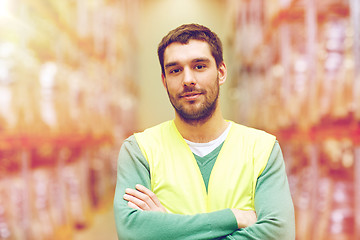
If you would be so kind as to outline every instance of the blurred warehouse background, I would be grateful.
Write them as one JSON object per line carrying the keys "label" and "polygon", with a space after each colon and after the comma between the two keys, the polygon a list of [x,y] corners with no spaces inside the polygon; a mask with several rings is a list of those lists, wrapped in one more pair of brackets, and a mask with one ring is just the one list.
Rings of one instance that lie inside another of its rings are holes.
{"label": "blurred warehouse background", "polygon": [[221,89],[221,103],[226,118],[267,131],[277,136],[283,151],[296,212],[297,240],[360,240],[360,1],[354,0],[196,0],[0,0],[0,240],[8,240],[117,239],[112,210],[112,203],[115,184],[117,155],[123,140],[134,131],[139,131],[173,117],[173,111],[161,82],[161,72],[156,53],[158,43],[167,32],[181,24],[194,22],[206,25],[216,32],[223,41],[225,58],[229,72],[227,82]]}

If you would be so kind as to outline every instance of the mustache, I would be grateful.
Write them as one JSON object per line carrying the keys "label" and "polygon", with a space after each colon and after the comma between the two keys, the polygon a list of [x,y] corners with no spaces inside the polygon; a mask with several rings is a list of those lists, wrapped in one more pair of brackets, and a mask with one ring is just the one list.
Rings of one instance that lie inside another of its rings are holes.
{"label": "mustache", "polygon": [[185,94],[195,92],[200,93],[204,93],[207,92],[203,89],[198,88],[194,86],[185,86],[183,90],[179,95],[181,96]]}

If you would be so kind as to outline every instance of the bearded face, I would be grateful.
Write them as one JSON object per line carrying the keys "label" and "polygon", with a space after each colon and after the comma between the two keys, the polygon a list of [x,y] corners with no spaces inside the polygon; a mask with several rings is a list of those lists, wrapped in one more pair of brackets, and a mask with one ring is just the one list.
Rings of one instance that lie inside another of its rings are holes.
{"label": "bearded face", "polygon": [[[171,103],[177,113],[184,121],[189,123],[200,122],[204,121],[211,117],[217,107],[219,94],[219,86],[217,78],[209,89],[201,89],[195,86],[184,86],[184,90],[180,93],[176,94],[174,93],[170,93],[167,87],[167,92]],[[197,98],[193,100],[189,98]],[[187,100],[183,98],[187,98],[190,100]]]}
{"label": "bearded face", "polygon": [[187,44],[175,43],[170,44],[166,49],[164,53],[164,66],[165,72],[162,76],[163,83],[167,91],[170,101],[174,108],[178,117],[188,123],[194,123],[204,122],[212,116],[218,105],[219,90],[220,86],[226,80],[226,65],[223,63],[218,67],[211,53],[208,43],[200,40],[190,40]]}

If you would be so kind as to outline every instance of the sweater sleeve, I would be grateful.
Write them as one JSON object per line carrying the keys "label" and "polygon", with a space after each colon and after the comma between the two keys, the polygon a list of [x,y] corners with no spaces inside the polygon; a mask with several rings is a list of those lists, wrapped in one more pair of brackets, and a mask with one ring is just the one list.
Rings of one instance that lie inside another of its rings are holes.
{"label": "sweater sleeve", "polygon": [[148,240],[157,239],[155,240],[168,239],[193,239],[195,240],[220,238],[232,233],[237,229],[237,223],[235,217],[230,209],[226,209],[214,212],[192,215],[185,215],[136,210],[129,207],[123,197],[126,188],[134,188],[136,184],[141,184],[150,189],[150,172],[148,163],[142,154],[140,149],[134,137],[132,136],[123,142],[119,155],[117,170],[117,180],[114,199],[114,212],[118,239],[123,240],[128,240],[133,239],[140,240],[144,239]]}
{"label": "sweater sleeve", "polygon": [[223,239],[244,240],[295,240],[295,223],[294,208],[291,196],[285,169],[285,166],[282,153],[278,142],[276,141],[266,167],[258,179],[255,191],[255,208],[258,219],[255,225],[242,229],[237,230],[230,235]]}

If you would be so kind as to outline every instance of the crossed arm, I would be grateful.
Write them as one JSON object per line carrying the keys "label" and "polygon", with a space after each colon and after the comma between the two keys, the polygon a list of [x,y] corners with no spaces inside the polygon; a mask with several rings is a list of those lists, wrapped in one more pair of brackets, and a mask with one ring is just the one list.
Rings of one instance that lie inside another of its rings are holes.
{"label": "crossed arm", "polygon": [[[255,197],[255,205],[257,220],[253,225],[255,213],[250,211],[245,213],[235,209],[226,209],[214,212],[194,215],[183,215],[167,213],[153,194],[144,189],[150,189],[150,175],[148,163],[142,155],[134,137],[130,137],[123,145],[119,157],[117,183],[114,201],[114,211],[118,235],[119,239],[192,239],[196,240],[207,239],[263,239],[290,240],[295,239],[294,232],[295,225],[293,207],[285,172],[281,151],[277,143],[270,157],[268,165],[258,180]],[[136,185],[141,184],[144,188]]]}
{"label": "crossed arm", "polygon": [[[124,200],[128,201],[128,206],[134,209],[145,211],[156,211],[165,213],[167,212],[155,194],[151,191],[145,187],[139,184],[137,184],[134,189],[129,188],[125,189]],[[231,209],[236,219],[237,223],[239,229],[244,228],[256,223],[257,219],[255,211],[246,211],[238,209]]]}

